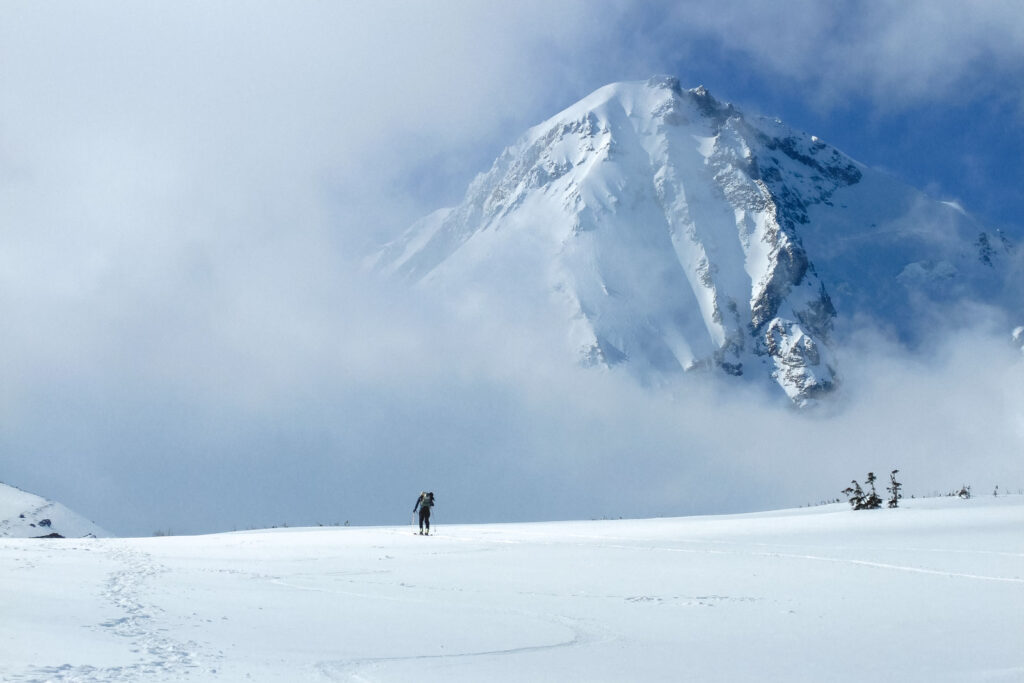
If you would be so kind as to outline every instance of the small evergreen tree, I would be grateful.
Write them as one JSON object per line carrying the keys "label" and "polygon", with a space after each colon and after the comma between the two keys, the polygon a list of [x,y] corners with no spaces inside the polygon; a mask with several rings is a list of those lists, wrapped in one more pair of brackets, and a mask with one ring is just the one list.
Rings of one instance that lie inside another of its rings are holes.
{"label": "small evergreen tree", "polygon": [[880,508],[882,500],[878,495],[874,483],[877,479],[873,473],[869,471],[866,482],[870,487],[870,491],[866,493],[856,479],[851,481],[852,486],[843,490],[842,493],[847,496],[849,502],[854,510],[875,509]]}
{"label": "small evergreen tree", "polygon": [[854,510],[862,509],[862,505],[865,497],[864,491],[860,485],[855,479],[851,481],[852,486],[843,490],[842,493],[847,496],[849,502]]}
{"label": "small evergreen tree", "polygon": [[902,484],[896,480],[895,474],[900,470],[896,469],[891,472],[890,476],[891,484],[887,489],[890,493],[890,497],[888,503],[888,508],[898,508],[898,502],[903,496],[900,491]]}
{"label": "small evergreen tree", "polygon": [[868,493],[865,499],[863,509],[877,509],[881,507],[882,500],[878,495],[875,486],[876,477],[873,472],[869,472],[867,476],[867,482],[870,486],[870,493]]}

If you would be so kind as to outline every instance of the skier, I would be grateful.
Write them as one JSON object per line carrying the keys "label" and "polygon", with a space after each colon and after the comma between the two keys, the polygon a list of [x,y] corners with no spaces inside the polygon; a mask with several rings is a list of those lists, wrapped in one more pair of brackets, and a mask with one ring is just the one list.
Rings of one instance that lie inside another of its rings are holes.
{"label": "skier", "polygon": [[429,535],[430,527],[430,517],[431,509],[434,504],[434,496],[433,492],[421,492],[421,493],[414,507],[413,513],[419,508],[419,519],[420,535]]}

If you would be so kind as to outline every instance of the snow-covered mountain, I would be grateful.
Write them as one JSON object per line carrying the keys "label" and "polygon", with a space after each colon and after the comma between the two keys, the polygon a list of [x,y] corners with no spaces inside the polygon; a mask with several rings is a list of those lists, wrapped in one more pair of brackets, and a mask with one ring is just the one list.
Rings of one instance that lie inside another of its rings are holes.
{"label": "snow-covered mountain", "polygon": [[490,170],[474,179],[461,205],[432,213],[380,251],[373,263],[380,270],[450,294],[495,291],[526,305],[553,307],[564,322],[570,346],[584,365],[624,366],[646,383],[663,384],[689,371],[713,367],[735,376],[773,379],[797,404],[832,390],[840,382],[835,347],[859,320],[872,319],[910,345],[951,321],[955,304],[965,299],[997,305],[1008,297],[1005,274],[1013,246],[1003,234],[985,229],[955,204],[936,201],[883,173],[860,164],[814,136],[795,131],[777,120],[746,115],[713,97],[702,87],[684,91],[674,77],[608,85],[530,130],[499,156]]}
{"label": "snow-covered mountain", "polygon": [[54,537],[76,538],[87,537],[110,537],[109,533],[90,521],[59,503],[54,502],[0,482],[0,538],[9,537],[15,538]]}

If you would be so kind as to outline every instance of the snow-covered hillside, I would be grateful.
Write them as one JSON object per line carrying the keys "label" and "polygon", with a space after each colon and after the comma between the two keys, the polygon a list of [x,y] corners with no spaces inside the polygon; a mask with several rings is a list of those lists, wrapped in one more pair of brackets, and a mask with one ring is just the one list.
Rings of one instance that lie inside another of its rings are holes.
{"label": "snow-covered hillside", "polygon": [[479,297],[481,292],[498,292],[491,305],[553,307],[565,327],[569,347],[585,365],[625,366],[647,383],[662,384],[686,372],[711,367],[757,380],[771,378],[797,403],[833,389],[839,380],[835,347],[857,325],[870,320],[912,344],[959,323],[954,306],[964,299],[996,306],[1010,298],[1005,282],[1010,243],[1003,234],[986,230],[955,204],[936,201],[882,173],[865,167],[812,135],[793,130],[777,120],[747,116],[700,88],[684,91],[674,78],[656,78],[649,81],[608,85],[527,132],[471,184],[462,205],[430,214],[377,254],[375,267],[451,296]]}
{"label": "snow-covered hillside", "polygon": [[442,681],[957,681],[1024,681],[1024,497],[906,500],[900,509],[852,512],[846,504],[739,516],[440,527],[433,538],[414,535],[410,527],[290,529],[193,537],[35,541],[0,538],[1,585],[0,678],[5,681]]}
{"label": "snow-covered hillside", "polygon": [[68,538],[95,537],[106,537],[111,535],[98,526],[62,505],[0,482],[0,537],[29,538],[57,535]]}

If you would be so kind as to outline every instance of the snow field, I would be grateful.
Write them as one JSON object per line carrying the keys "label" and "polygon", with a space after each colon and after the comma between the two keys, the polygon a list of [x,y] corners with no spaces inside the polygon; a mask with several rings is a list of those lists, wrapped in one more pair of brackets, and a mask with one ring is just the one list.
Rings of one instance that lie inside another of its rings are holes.
{"label": "snow field", "polygon": [[14,681],[312,680],[343,681],[455,680],[460,681],[762,681],[845,680],[1024,681],[1024,497],[910,500],[901,509],[854,512],[840,505],[739,516],[530,524],[442,526],[435,537],[419,537],[408,527],[297,529],[155,539],[0,540],[0,561],[8,570],[0,589],[4,617],[0,622],[0,679]]}

